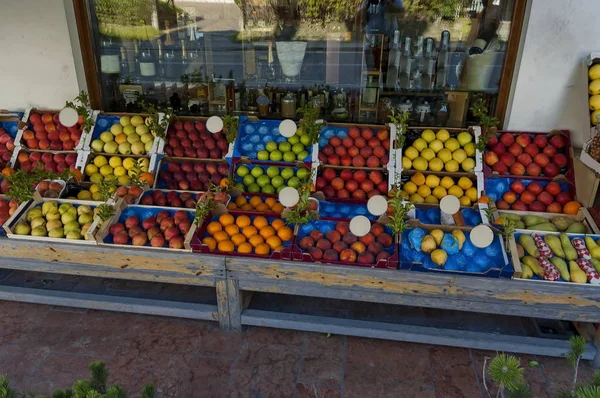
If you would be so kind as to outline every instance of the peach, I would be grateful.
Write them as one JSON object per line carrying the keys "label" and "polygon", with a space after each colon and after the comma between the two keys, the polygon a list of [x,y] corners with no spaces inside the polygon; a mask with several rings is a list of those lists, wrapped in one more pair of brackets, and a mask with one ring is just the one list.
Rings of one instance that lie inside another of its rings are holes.
{"label": "peach", "polygon": [[112,225],[111,225],[109,229],[109,233],[114,236],[120,232],[125,230],[125,226],[121,223],[117,223]]}
{"label": "peach", "polygon": [[357,256],[356,252],[354,250],[346,248],[339,253],[340,261],[349,262],[356,262]]}
{"label": "peach", "polygon": [[531,143],[531,139],[529,135],[527,134],[522,134],[518,135],[515,141],[518,144],[522,147],[524,148]]}
{"label": "peach", "polygon": [[169,240],[169,248],[178,249],[183,249],[184,247],[184,238],[181,236],[176,236]]}
{"label": "peach", "polygon": [[188,233],[191,228],[192,224],[192,221],[185,219],[187,220],[182,220],[177,226],[182,234],[184,235]]}
{"label": "peach", "polygon": [[174,221],[170,218],[165,218],[161,220],[160,225],[160,230],[163,232],[167,231],[165,230],[171,227],[174,227],[175,225]]}
{"label": "peach", "polygon": [[161,234],[156,234],[150,241],[150,245],[153,247],[163,247],[165,243],[165,239],[164,238]]}
{"label": "peach", "polygon": [[546,176],[549,177],[554,177],[560,173],[560,171],[557,165],[553,163],[549,163],[549,164],[544,167],[543,166],[543,171]]}
{"label": "peach", "polygon": [[349,137],[344,137],[342,140],[342,145],[346,148],[350,148],[350,147],[354,146],[354,140],[353,138],[348,136]]}
{"label": "peach", "polygon": [[556,202],[554,202],[552,203],[546,207],[546,211],[552,213],[562,213],[563,209],[563,206],[560,204]]}
{"label": "peach", "polygon": [[359,241],[365,244],[365,246],[367,246],[371,243],[375,241],[376,241],[375,236],[371,233],[367,233],[367,234],[363,236],[358,238]]}
{"label": "peach", "polygon": [[537,200],[539,201],[546,206],[549,206],[554,200],[554,198],[550,193],[546,192],[542,192],[537,196]]}
{"label": "peach", "polygon": [[314,245],[314,242],[319,241],[319,240],[324,238],[324,234],[320,231],[315,229],[316,230],[312,230],[309,234],[309,236],[313,241],[311,245]]}
{"label": "peach", "polygon": [[508,152],[510,152],[513,156],[517,157],[523,152],[523,148],[518,144],[517,143],[513,143],[509,148],[508,146]]}
{"label": "peach", "polygon": [[316,247],[324,251],[331,249],[332,246],[330,241],[326,239],[321,239],[316,243]]}
{"label": "peach", "polygon": [[349,191],[345,189],[340,189],[342,190],[337,191],[337,195],[336,196],[341,199],[345,199],[350,198],[350,193]]}
{"label": "peach", "polygon": [[497,208],[502,210],[506,210],[510,209],[510,205],[505,201],[503,200],[499,200],[496,204]]}
{"label": "peach", "polygon": [[512,134],[508,133],[503,133],[505,134],[502,134],[499,141],[506,147],[510,147],[515,141],[514,137]]}
{"label": "peach", "polygon": [[351,193],[355,191],[359,188],[359,184],[354,180],[350,180],[345,184],[345,188]]}
{"label": "peach", "polygon": [[341,145],[336,147],[335,148],[335,154],[341,157],[342,156],[347,154],[347,148]]}
{"label": "peach", "polygon": [[323,256],[322,259],[328,261],[339,261],[339,257],[337,252],[335,250],[331,249],[328,249],[323,252]]}
{"label": "peach", "polygon": [[546,185],[545,190],[546,191],[549,193],[554,196],[558,195],[561,191],[562,190],[560,186],[557,182],[552,181]]}
{"label": "peach", "polygon": [[319,260],[323,258],[323,251],[320,249],[316,247],[310,247],[307,249],[307,253],[310,254],[313,260]]}
{"label": "peach", "polygon": [[307,236],[300,239],[299,244],[300,248],[306,250],[309,248],[314,246],[314,240],[309,236]]}
{"label": "peach", "polygon": [[366,140],[371,139],[369,138],[373,137],[373,131],[369,128],[363,128],[361,132],[361,136]]}
{"label": "peach", "polygon": [[120,245],[128,244],[129,240],[129,236],[127,232],[127,231],[124,230],[119,232],[115,235],[113,235],[113,242],[116,244],[122,244]]}
{"label": "peach", "polygon": [[325,238],[329,240],[331,243],[335,243],[341,240],[341,234],[336,230],[330,230],[325,234]]}
{"label": "peach", "polygon": [[335,153],[334,148],[330,145],[326,145],[321,149],[321,153],[322,153],[326,156],[330,156],[334,154]]}
{"label": "peach", "polygon": [[509,192],[505,192],[502,197],[504,201],[505,201],[509,204],[510,204],[514,203],[517,199],[517,197],[515,193],[511,191],[507,191]]}
{"label": "peach", "polygon": [[515,159],[515,157],[511,154],[507,152],[504,152],[500,157],[500,161],[506,165],[508,167],[509,167],[514,163]]}
{"label": "peach", "polygon": [[366,159],[370,156],[371,156],[373,151],[372,148],[368,147],[369,146],[365,146],[359,149],[359,155]]}
{"label": "peach", "polygon": [[336,177],[330,183],[331,187],[336,190],[340,190],[343,189],[345,184],[343,179]]}
{"label": "peach", "polygon": [[566,192],[559,192],[555,197],[555,201],[558,203],[563,206],[569,202],[573,200],[572,196],[570,193]]}
{"label": "peach", "polygon": [[520,181],[515,181],[510,185],[510,189],[517,194],[522,194],[525,190],[526,189],[524,184]]}
{"label": "peach", "polygon": [[142,233],[146,234],[145,233],[143,229],[137,225],[135,225],[128,230],[129,237],[132,238],[136,235]]}
{"label": "peach", "polygon": [[342,241],[338,241],[334,243],[332,247],[336,252],[341,253],[341,252],[349,247],[348,244]]}
{"label": "peach", "polygon": [[352,166],[357,167],[364,167],[365,165],[365,159],[361,156],[354,156],[352,160]]}
{"label": "peach", "polygon": [[536,196],[532,193],[528,191],[526,191],[521,194],[520,199],[523,203],[528,204],[530,204],[534,202],[536,198]]}
{"label": "peach", "polygon": [[544,154],[550,158],[553,158],[557,153],[557,149],[553,146],[549,145],[543,149],[542,152]]}
{"label": "peach", "polygon": [[367,193],[373,190],[374,188],[374,183],[370,180],[364,180],[360,185],[360,189]]}
{"label": "peach", "polygon": [[390,253],[383,251],[379,253],[376,258],[376,263],[380,262],[378,261],[389,259],[387,258],[391,257]]}
{"label": "peach", "polygon": [[159,224],[161,223],[163,219],[168,218],[170,215],[169,211],[163,210],[159,212],[158,212],[156,216],[156,220]]}
{"label": "peach", "polygon": [[41,122],[45,124],[53,121],[53,115],[49,113],[43,113],[41,117]]}
{"label": "peach", "polygon": [[131,229],[132,227],[140,225],[139,224],[139,218],[136,216],[129,216],[125,221],[125,226],[127,229]]}
{"label": "peach", "polygon": [[381,146],[375,146],[377,147],[373,148],[373,155],[377,157],[378,158],[383,158],[386,154],[386,150]]}
{"label": "peach", "polygon": [[375,260],[375,258],[372,253],[368,252],[364,252],[358,255],[357,262],[363,264],[373,264]]}
{"label": "peach", "polygon": [[381,142],[380,141],[377,137],[372,137],[368,139],[367,144],[367,145],[373,149],[379,146],[380,146]]}
{"label": "peach", "polygon": [[354,157],[359,155],[359,149],[355,146],[351,146],[353,147],[348,148],[347,153],[351,158],[355,158]]}
{"label": "peach", "polygon": [[514,175],[524,175],[526,170],[522,163],[514,162],[510,167],[510,173]]}
{"label": "peach", "polygon": [[366,249],[375,255],[376,255],[381,252],[384,251],[384,247],[382,243],[378,242],[372,242]]}
{"label": "peach", "polygon": [[552,157],[552,162],[558,166],[559,168],[563,168],[567,166],[568,162],[568,160],[565,154],[559,153],[561,154],[557,154]]}
{"label": "peach", "polygon": [[336,179],[336,171],[333,169],[329,168],[325,168],[322,174],[322,176],[327,182],[331,182],[335,177]]}
{"label": "peach", "polygon": [[393,240],[392,236],[386,233],[383,233],[377,237],[377,242],[381,243],[384,247],[388,247],[392,245],[393,244]]}
{"label": "peach", "polygon": [[549,157],[542,153],[538,153],[534,158],[533,161],[541,167],[543,168],[544,167],[549,164]]}
{"label": "peach", "polygon": [[539,195],[543,190],[543,189],[542,185],[536,182],[531,182],[531,183],[527,185],[527,190],[534,194],[535,195]]}
{"label": "peach", "polygon": [[499,162],[495,163],[492,169],[495,172],[501,175],[508,173],[508,167],[502,162]]}
{"label": "peach", "polygon": [[526,153],[523,153],[517,157],[517,161],[526,167],[530,164],[532,163],[532,159],[530,155]]}
{"label": "peach", "polygon": [[348,136],[354,139],[359,138],[360,136],[360,130],[356,127],[350,127],[348,130]]}
{"label": "peach", "polygon": [[343,241],[345,242],[349,245],[351,245],[353,243],[358,241],[358,238],[353,234],[349,232],[345,236],[344,234]]}
{"label": "peach", "polygon": [[364,242],[358,241],[351,244],[350,247],[353,250],[358,254],[360,254],[366,251],[367,247]]}
{"label": "peach", "polygon": [[169,241],[176,236],[180,235],[179,229],[177,227],[173,226],[166,228],[163,233],[166,240]]}
{"label": "peach", "polygon": [[371,233],[376,237],[384,233],[385,231],[385,229],[383,225],[379,223],[375,223],[371,226],[370,233]]}
{"label": "peach", "polygon": [[540,166],[536,163],[531,163],[527,166],[526,170],[528,175],[533,176],[539,176],[542,172],[542,170]]}
{"label": "peach", "polygon": [[344,181],[348,181],[352,179],[353,178],[353,174],[352,170],[348,169],[345,169],[340,172],[340,179],[341,177]]}
{"label": "peach", "polygon": [[351,195],[353,199],[366,199],[367,196],[365,192],[361,189],[358,189],[351,193],[353,194]]}
{"label": "peach", "polygon": [[536,135],[533,141],[533,142],[538,148],[542,149],[548,146],[548,139],[543,135]]}
{"label": "peach", "polygon": [[355,139],[354,144],[359,150],[367,145],[367,141],[363,138],[361,137],[359,137]]}
{"label": "peach", "polygon": [[532,158],[533,158],[540,152],[538,147],[534,143],[527,145],[524,150],[524,152],[530,156]]}
{"label": "peach", "polygon": [[160,235],[160,231],[159,228],[155,227],[151,227],[147,232],[147,236],[150,241],[154,236],[159,235]]}
{"label": "peach", "polygon": [[343,166],[351,166],[352,164],[352,157],[349,155],[347,154],[340,157],[340,165]]}
{"label": "peach", "polygon": [[380,159],[373,155],[369,157],[368,158],[366,162],[366,166],[371,168],[375,168],[380,166]]}
{"label": "peach", "polygon": [[500,142],[497,143],[497,144],[491,147],[492,152],[496,153],[497,156],[499,156],[503,155],[501,154],[506,152],[506,146]]}
{"label": "peach", "polygon": [[550,144],[558,149],[563,148],[566,144],[565,138],[559,135],[556,135],[551,138],[550,139]]}
{"label": "peach", "polygon": [[529,211],[540,212],[544,212],[546,208],[546,206],[542,203],[541,202],[536,200],[529,205]]}
{"label": "peach", "polygon": [[369,180],[371,180],[374,184],[378,184],[382,182],[384,180],[383,175],[384,174],[380,171],[371,171],[369,174]]}
{"label": "peach", "polygon": [[182,221],[185,220],[188,220],[188,213],[182,210],[178,210],[173,214],[173,218],[176,226],[177,225]]}
{"label": "peach", "polygon": [[330,139],[329,143],[334,149],[337,147],[341,145],[342,145],[342,139],[339,137],[335,136],[331,138]]}
{"label": "peach", "polygon": [[151,216],[146,219],[142,221],[142,228],[147,231],[148,230],[156,225],[156,218],[153,216]]}
{"label": "peach", "polygon": [[142,246],[146,245],[147,241],[147,237],[146,233],[140,233],[133,236],[132,241],[132,245],[137,246]]}
{"label": "peach", "polygon": [[36,123],[41,123],[41,116],[38,114],[32,113],[29,117],[29,123],[33,124]]}
{"label": "peach", "polygon": [[513,210],[526,211],[528,210],[528,208],[527,204],[526,204],[520,200],[518,200],[514,203],[513,203],[511,207]]}

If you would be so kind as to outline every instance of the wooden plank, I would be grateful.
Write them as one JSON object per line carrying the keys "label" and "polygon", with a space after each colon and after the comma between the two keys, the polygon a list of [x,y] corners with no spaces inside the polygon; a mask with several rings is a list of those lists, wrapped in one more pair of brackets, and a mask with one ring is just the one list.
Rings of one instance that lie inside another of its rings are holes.
{"label": "wooden plank", "polygon": [[[293,314],[255,310],[246,310],[242,316],[242,324],[247,325],[299,330],[306,331],[392,340],[457,347],[537,355],[563,357],[570,349],[567,341],[561,340],[511,335],[503,335],[495,333],[472,332],[472,331],[397,324],[349,319]],[[593,344],[587,344],[583,358],[589,360],[595,359],[597,351]]]}
{"label": "wooden plank", "polygon": [[239,279],[239,289],[245,290],[353,300],[488,313],[587,322],[596,322],[600,317],[600,290],[596,286],[565,283],[537,283],[526,280],[514,280],[447,275],[438,275],[409,271],[386,270],[356,267],[326,266],[318,264],[282,261],[275,263],[269,261],[235,258],[227,258],[228,278]]}
{"label": "wooden plank", "polygon": [[238,281],[233,279],[227,278],[227,286],[229,307],[230,321],[230,329],[234,331],[241,331],[242,325],[241,321],[242,309],[241,293]]}
{"label": "wooden plank", "polygon": [[39,304],[103,310],[165,316],[182,318],[197,319],[214,321],[218,320],[217,307],[213,305],[160,300],[144,299],[130,297],[89,294],[71,292],[46,290],[7,286],[0,286],[0,300],[16,301]]}
{"label": "wooden plank", "polygon": [[227,288],[227,281],[224,279],[216,281],[216,285],[217,303],[218,311],[219,325],[221,329],[226,330],[230,329],[230,321],[229,304]]}

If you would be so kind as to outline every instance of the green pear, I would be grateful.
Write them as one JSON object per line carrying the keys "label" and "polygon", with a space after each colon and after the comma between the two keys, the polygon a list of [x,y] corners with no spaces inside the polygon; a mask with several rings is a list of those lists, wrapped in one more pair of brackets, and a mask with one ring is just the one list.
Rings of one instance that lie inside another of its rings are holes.
{"label": "green pear", "polygon": [[568,267],[566,262],[561,258],[555,256],[550,259],[551,263],[558,269],[560,273],[562,278],[567,281],[571,280],[569,271],[569,267]]}
{"label": "green pear", "polygon": [[593,258],[589,260],[593,266],[595,268],[596,272],[600,273],[600,260]]}
{"label": "green pear", "polygon": [[37,236],[44,237],[47,235],[47,231],[45,227],[42,225],[36,227],[31,230],[31,235],[33,236]]}
{"label": "green pear", "polygon": [[523,234],[519,236],[519,242],[518,242],[524,249],[527,253],[529,255],[535,258],[538,258],[540,254],[536,244],[532,237],[529,235]]}
{"label": "green pear", "polygon": [[40,207],[35,207],[27,212],[26,219],[26,220],[30,222],[34,219],[42,217],[42,208]]}
{"label": "green pear", "polygon": [[94,218],[92,213],[85,213],[81,215],[80,215],[78,219],[78,221],[80,225],[89,224],[93,221],[93,217]]}
{"label": "green pear", "polygon": [[46,222],[46,220],[42,217],[40,216],[30,221],[31,228],[33,229],[39,226],[45,226]]}
{"label": "green pear", "polygon": [[75,220],[72,220],[65,224],[64,225],[64,229],[65,233],[67,233],[71,231],[75,231],[79,232],[80,231],[80,227],[79,223]]}
{"label": "green pear", "polygon": [[77,207],[77,215],[80,216],[83,214],[90,213],[92,212],[92,210],[90,206],[86,205],[81,205]]}
{"label": "green pear", "polygon": [[571,278],[570,281],[576,283],[587,283],[587,275],[579,266],[575,261],[569,261],[569,266],[570,274]]}
{"label": "green pear", "polygon": [[57,212],[58,214],[58,203],[54,201],[47,201],[49,202],[44,202],[42,205],[42,213],[45,217],[48,213],[54,212]]}
{"label": "green pear", "polygon": [[575,249],[572,245],[570,241],[568,236],[564,233],[560,233],[560,239],[564,253],[565,253],[565,258],[570,261],[575,261],[578,257],[577,253]]}
{"label": "green pear", "polygon": [[533,275],[533,273],[532,269],[528,266],[524,264],[522,264],[522,268],[521,279],[531,279]]}
{"label": "green pear", "polygon": [[62,222],[59,220],[50,220],[52,221],[48,221],[45,226],[48,231],[51,231],[55,229],[62,228],[63,226]]}
{"label": "green pear", "polygon": [[70,214],[72,213],[67,212],[61,216],[61,222],[65,225],[71,221],[75,220],[77,219],[76,215]]}
{"label": "green pear", "polygon": [[57,209],[54,209],[56,210],[45,214],[45,217],[47,221],[56,220],[60,220],[61,216]]}
{"label": "green pear", "polygon": [[526,256],[521,259],[522,264],[523,264],[529,267],[533,272],[533,273],[542,278],[544,277],[545,273],[545,272],[539,263],[539,261],[535,258],[530,256]]}
{"label": "green pear", "polygon": [[545,235],[544,240],[549,247],[556,256],[563,258],[565,258],[565,254],[562,248],[560,238],[554,235]]}
{"label": "green pear", "polygon": [[79,230],[71,230],[66,233],[66,239],[77,240],[83,239]]}
{"label": "green pear", "polygon": [[591,255],[594,259],[600,260],[600,248],[593,239],[592,237],[586,235],[585,237],[585,241],[587,248]]}
{"label": "green pear", "polygon": [[73,208],[73,205],[69,203],[64,203],[60,205],[59,209],[58,209],[61,215],[64,214],[72,208]]}
{"label": "green pear", "polygon": [[21,222],[17,223],[14,229],[15,234],[20,235],[29,235],[31,231],[31,227],[24,221],[19,221]]}
{"label": "green pear", "polygon": [[64,232],[63,228],[56,228],[48,231],[48,237],[53,238],[64,238]]}

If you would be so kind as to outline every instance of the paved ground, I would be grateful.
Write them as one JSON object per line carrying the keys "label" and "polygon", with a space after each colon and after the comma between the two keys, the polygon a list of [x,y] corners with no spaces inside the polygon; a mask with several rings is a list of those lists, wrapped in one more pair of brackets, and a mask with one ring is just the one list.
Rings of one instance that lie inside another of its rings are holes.
{"label": "paved ground", "polygon": [[[484,357],[491,352],[339,336],[335,336],[252,327],[242,333],[220,332],[215,323],[97,311],[91,311],[0,301],[0,374],[8,374],[13,385],[21,389],[47,394],[55,389],[69,387],[74,380],[87,377],[87,364],[95,360],[105,360],[109,369],[111,382],[122,384],[134,398],[146,382],[154,381],[162,397],[360,397],[404,397],[427,398],[484,397],[481,374]],[[554,392],[568,387],[572,372],[564,359],[524,356],[520,358],[524,364],[535,358],[541,365],[536,368],[525,367],[525,376],[538,397],[551,397]],[[585,363],[582,372],[584,378],[589,378],[593,370]]]}

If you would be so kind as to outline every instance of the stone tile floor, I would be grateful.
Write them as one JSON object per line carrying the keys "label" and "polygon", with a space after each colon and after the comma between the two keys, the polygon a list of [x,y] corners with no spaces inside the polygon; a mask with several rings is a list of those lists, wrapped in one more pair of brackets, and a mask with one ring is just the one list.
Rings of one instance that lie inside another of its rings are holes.
{"label": "stone tile floor", "polygon": [[[96,360],[106,361],[110,374],[109,381],[124,386],[132,397],[136,397],[146,383],[154,382],[161,397],[239,397],[243,398],[288,397],[355,397],[359,398],[378,397],[452,398],[485,396],[481,375],[484,358],[495,353],[484,351],[350,337],[252,327],[241,333],[219,331],[216,323],[0,301],[0,374],[7,374],[15,388],[49,395],[54,389],[70,387],[75,379],[88,378],[87,364]],[[525,377],[538,398],[552,397],[555,392],[569,387],[572,371],[564,359],[523,355],[520,360],[525,366]],[[582,379],[588,379],[592,373],[590,363],[584,363],[581,370]],[[532,369],[525,364],[537,360],[541,366]]]}

